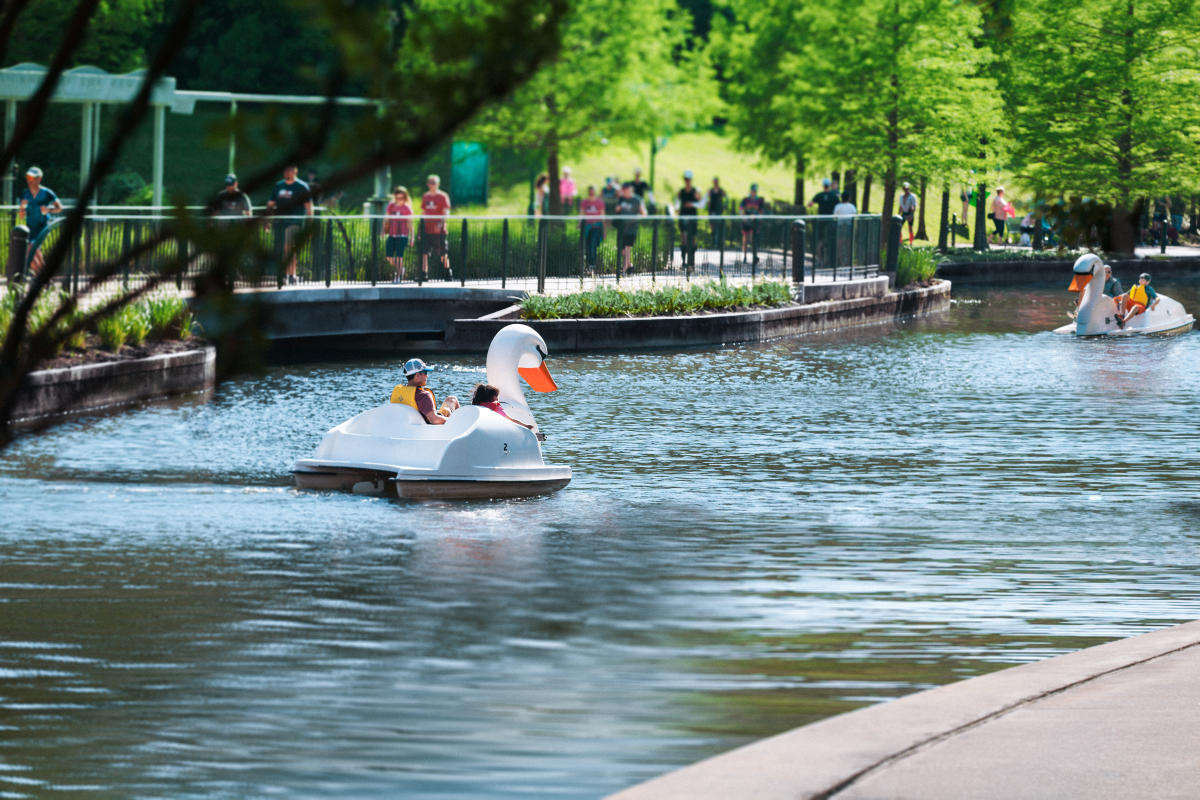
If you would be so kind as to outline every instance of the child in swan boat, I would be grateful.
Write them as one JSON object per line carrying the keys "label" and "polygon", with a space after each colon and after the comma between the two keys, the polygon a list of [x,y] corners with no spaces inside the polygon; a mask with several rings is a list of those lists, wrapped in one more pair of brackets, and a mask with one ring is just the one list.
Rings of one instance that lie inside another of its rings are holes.
{"label": "child in swan boat", "polygon": [[532,430],[533,426],[518,421],[508,416],[498,401],[499,392],[498,388],[486,383],[478,383],[475,388],[472,400],[472,404],[490,409],[500,414],[514,423]]}
{"label": "child in swan boat", "polygon": [[1118,323],[1121,328],[1133,317],[1153,308],[1158,302],[1158,295],[1150,285],[1151,277],[1148,273],[1143,273],[1139,276],[1138,283],[1133,285],[1129,291],[1116,298],[1117,303],[1118,315],[1125,314],[1116,318]]}

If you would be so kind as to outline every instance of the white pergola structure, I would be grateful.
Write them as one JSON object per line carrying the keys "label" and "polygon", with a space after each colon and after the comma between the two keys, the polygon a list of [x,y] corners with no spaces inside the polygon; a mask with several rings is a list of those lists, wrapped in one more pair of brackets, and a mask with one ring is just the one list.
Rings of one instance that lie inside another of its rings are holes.
{"label": "white pergola structure", "polygon": [[[112,74],[96,67],[83,66],[62,72],[51,102],[77,103],[83,107],[80,141],[80,191],[85,186],[99,152],[101,110],[104,105],[125,104],[131,102],[140,90],[145,78],[144,70],[121,74]],[[330,102],[328,97],[305,95],[281,95],[177,90],[175,78],[163,77],[154,86],[150,100],[153,116],[153,205],[162,207],[163,203],[165,116],[169,108],[173,113],[192,114],[197,101],[227,104],[231,118],[236,117],[239,102],[293,105],[320,105]],[[24,63],[0,70],[0,100],[5,101],[4,140],[6,146],[15,134],[18,102],[29,101],[45,79],[47,68],[37,64]],[[389,193],[390,169],[384,168],[376,173],[375,198],[386,198]],[[381,101],[354,97],[338,97],[333,100],[337,105],[378,107]],[[13,197],[13,177],[10,163],[2,166],[5,200]],[[232,129],[230,133],[228,169],[235,173],[237,142]]]}
{"label": "white pergola structure", "polygon": [[[63,72],[52,97],[52,102],[73,103],[82,105],[80,161],[80,191],[85,186],[99,151],[101,111],[104,105],[125,104],[131,102],[140,90],[145,78],[144,70],[123,74],[112,74],[96,67],[82,66]],[[162,205],[163,183],[163,145],[165,133],[165,113],[168,108],[177,113],[191,114],[195,103],[176,91],[174,78],[161,78],[154,87],[150,99],[153,115],[153,196],[155,205]],[[46,78],[47,68],[37,64],[24,63],[0,70],[0,100],[6,101],[4,133],[6,146],[15,132],[17,104],[32,97]],[[6,200],[12,197],[11,164],[3,166]]]}

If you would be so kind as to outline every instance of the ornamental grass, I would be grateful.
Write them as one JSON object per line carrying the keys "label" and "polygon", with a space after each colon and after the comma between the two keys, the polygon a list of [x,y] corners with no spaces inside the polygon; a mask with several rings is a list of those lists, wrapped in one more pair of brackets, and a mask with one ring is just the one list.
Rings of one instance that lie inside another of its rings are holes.
{"label": "ornamental grass", "polygon": [[791,287],[787,283],[766,282],[745,286],[713,281],[705,284],[694,284],[684,288],[670,286],[654,290],[622,290],[614,287],[602,286],[586,292],[559,296],[532,295],[522,302],[521,318],[528,320],[679,315],[785,305],[792,302]]}

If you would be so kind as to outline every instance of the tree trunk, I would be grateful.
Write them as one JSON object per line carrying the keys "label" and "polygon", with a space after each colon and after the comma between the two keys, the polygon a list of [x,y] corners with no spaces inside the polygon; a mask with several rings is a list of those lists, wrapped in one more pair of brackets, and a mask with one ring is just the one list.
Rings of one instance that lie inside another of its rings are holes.
{"label": "tree trunk", "polygon": [[975,227],[973,246],[976,251],[989,251],[987,228],[986,201],[986,185],[982,182],[977,185],[976,191],[977,195],[976,200]]}
{"label": "tree trunk", "polygon": [[926,197],[927,179],[923,177],[920,180],[919,209],[919,216],[916,234],[916,238],[927,241],[929,238],[927,233],[925,207]]}
{"label": "tree trunk", "polygon": [[883,205],[880,212],[881,220],[881,239],[886,244],[888,232],[890,228],[891,220],[895,201],[896,187],[896,180],[895,173],[889,169],[884,178],[884,190]]}
{"label": "tree trunk", "polygon": [[832,186],[837,188],[835,190],[840,196],[841,188],[840,180],[841,174],[840,170],[835,169],[831,173]]}
{"label": "tree trunk", "polygon": [[548,138],[547,151],[547,172],[549,176],[549,191],[550,201],[549,214],[554,215],[562,215],[562,206],[561,189],[559,179],[559,155],[556,137],[553,132]]}
{"label": "tree trunk", "polygon": [[845,175],[845,184],[844,193],[848,196],[851,203],[857,203],[857,169],[847,169]]}
{"label": "tree trunk", "polygon": [[937,247],[939,251],[944,252],[948,251],[948,231],[950,223],[949,217],[950,199],[950,189],[949,185],[944,185],[942,193],[940,221],[938,243]]}
{"label": "tree trunk", "polygon": [[802,210],[804,205],[804,189],[805,167],[805,161],[803,155],[798,155],[796,160],[795,171],[794,198],[794,204]]}
{"label": "tree trunk", "polygon": [[[552,215],[562,215],[562,203],[559,166],[559,144],[556,129],[552,128],[548,132],[546,141],[547,155],[547,171],[549,178],[550,206],[548,211]],[[550,119],[555,119],[557,115],[557,105],[555,96],[551,94],[546,96],[545,100]]]}
{"label": "tree trunk", "polygon": [[870,192],[872,183],[872,177],[869,173],[865,178],[862,199],[862,206],[859,210],[859,214],[866,214],[870,213],[869,210]]}

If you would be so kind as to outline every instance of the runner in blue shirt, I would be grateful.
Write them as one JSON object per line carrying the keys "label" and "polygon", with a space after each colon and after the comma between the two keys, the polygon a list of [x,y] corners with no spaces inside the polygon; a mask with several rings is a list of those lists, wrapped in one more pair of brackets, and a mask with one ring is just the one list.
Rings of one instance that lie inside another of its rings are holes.
{"label": "runner in blue shirt", "polygon": [[43,173],[39,167],[32,166],[26,173],[27,188],[20,194],[18,216],[23,218],[29,230],[29,246],[33,249],[35,241],[39,247],[32,252],[32,260],[27,253],[27,262],[34,271],[40,270],[43,263],[39,237],[49,226],[49,215],[60,212],[64,209],[56,194],[50,189],[41,185]]}

